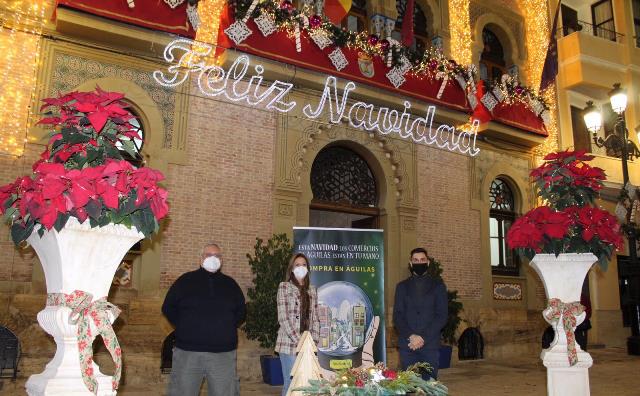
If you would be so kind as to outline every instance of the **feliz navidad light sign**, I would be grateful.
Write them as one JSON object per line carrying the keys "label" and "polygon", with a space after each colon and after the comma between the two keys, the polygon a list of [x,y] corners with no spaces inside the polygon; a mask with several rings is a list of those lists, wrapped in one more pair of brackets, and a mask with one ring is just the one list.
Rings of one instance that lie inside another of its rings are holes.
{"label": "feliz navidad light sign", "polygon": [[[359,101],[350,101],[349,97],[357,88],[355,82],[349,81],[339,90],[337,77],[329,75],[326,79],[322,93],[317,104],[305,103],[302,108],[302,114],[309,119],[316,120],[324,116],[332,124],[339,124],[345,121],[353,128],[379,133],[383,135],[397,134],[401,138],[421,144],[432,145],[455,152],[476,156],[481,150],[475,146],[479,122],[474,120],[469,131],[458,130],[453,126],[442,124],[434,128],[436,106],[429,105],[423,118],[415,116],[410,112],[412,107],[410,101],[404,101],[402,111]],[[264,66],[258,64],[252,67],[249,56],[241,54],[227,70],[217,65],[206,65],[204,61],[214,48],[210,45],[187,39],[177,39],[168,44],[164,51],[164,60],[171,64],[178,59],[175,53],[182,54],[177,63],[168,67],[166,72],[156,70],[153,74],[154,80],[165,87],[175,87],[183,84],[191,73],[197,74],[197,84],[201,93],[208,97],[222,97],[228,100],[283,113],[289,113],[300,105],[287,97],[294,87],[292,83],[276,80],[270,83],[264,82]]]}

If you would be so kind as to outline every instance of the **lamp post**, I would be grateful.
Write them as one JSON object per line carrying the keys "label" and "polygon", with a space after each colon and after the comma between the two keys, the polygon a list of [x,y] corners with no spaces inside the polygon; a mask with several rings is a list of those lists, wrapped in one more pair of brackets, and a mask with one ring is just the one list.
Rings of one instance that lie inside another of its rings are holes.
{"label": "lamp post", "polygon": [[[634,143],[629,140],[624,114],[627,103],[627,95],[617,82],[609,95],[612,109],[617,115],[613,133],[603,138],[597,134],[602,126],[602,115],[590,100],[583,112],[584,120],[587,128],[593,135],[593,143],[600,148],[604,148],[620,155],[623,174],[623,189],[627,186],[629,178],[627,161],[636,158],[640,158],[640,152]],[[629,260],[625,263],[619,263],[619,274],[628,280],[628,291],[625,301],[631,309],[631,325],[632,335],[627,339],[628,354],[640,355],[640,264],[638,260],[636,248],[636,237],[634,233],[627,233],[629,253]]]}

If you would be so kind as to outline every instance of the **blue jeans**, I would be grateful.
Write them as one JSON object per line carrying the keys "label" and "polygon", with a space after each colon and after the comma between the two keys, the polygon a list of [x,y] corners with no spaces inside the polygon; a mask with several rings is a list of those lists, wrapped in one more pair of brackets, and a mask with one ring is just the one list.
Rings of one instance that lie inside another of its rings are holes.
{"label": "blue jeans", "polygon": [[208,396],[239,396],[239,382],[236,371],[236,350],[218,353],[186,351],[176,347],[173,351],[171,375],[167,395],[172,396],[198,396],[203,379],[207,378]]}
{"label": "blue jeans", "polygon": [[284,382],[281,395],[285,396],[288,390],[289,386],[291,382],[291,371],[295,362],[296,354],[289,354],[279,353],[280,361],[281,361],[282,371]]}
{"label": "blue jeans", "polygon": [[422,348],[415,351],[404,349],[399,350],[402,369],[406,370],[408,366],[420,362],[426,362],[432,367],[432,371],[428,373],[424,371],[422,373],[422,378],[426,380],[430,378],[437,379],[439,360],[439,349],[428,349]]}

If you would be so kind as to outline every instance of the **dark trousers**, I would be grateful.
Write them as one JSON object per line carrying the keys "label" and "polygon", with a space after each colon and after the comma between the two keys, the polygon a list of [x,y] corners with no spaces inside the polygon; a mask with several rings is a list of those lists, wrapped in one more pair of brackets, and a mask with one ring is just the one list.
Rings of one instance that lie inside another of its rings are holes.
{"label": "dark trousers", "polygon": [[426,380],[430,378],[437,379],[439,360],[439,349],[428,349],[422,348],[414,351],[403,349],[399,349],[400,357],[400,362],[403,370],[406,370],[409,365],[421,362],[427,362],[432,368],[431,372],[422,371],[422,378]]}

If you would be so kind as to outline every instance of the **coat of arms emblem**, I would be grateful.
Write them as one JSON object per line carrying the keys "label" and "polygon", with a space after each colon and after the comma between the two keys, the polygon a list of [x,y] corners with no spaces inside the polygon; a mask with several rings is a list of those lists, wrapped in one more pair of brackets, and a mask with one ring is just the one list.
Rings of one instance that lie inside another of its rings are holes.
{"label": "coat of arms emblem", "polygon": [[374,76],[375,72],[373,61],[371,56],[363,52],[358,52],[358,61],[359,69],[362,75],[366,77],[371,78]]}

